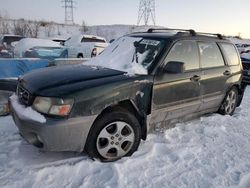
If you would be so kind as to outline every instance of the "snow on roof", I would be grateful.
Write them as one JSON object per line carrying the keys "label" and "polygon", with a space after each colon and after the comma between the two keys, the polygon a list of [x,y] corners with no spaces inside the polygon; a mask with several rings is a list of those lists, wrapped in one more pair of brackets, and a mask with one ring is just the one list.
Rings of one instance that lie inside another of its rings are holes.
{"label": "snow on roof", "polygon": [[93,35],[77,34],[79,35],[73,35],[65,42],[67,43],[68,42],[72,43],[79,42],[83,39],[81,38],[93,38],[101,40],[105,40],[106,42],[106,39],[105,38]]}
{"label": "snow on roof", "polygon": [[24,52],[29,49],[35,47],[60,47],[62,46],[58,43],[48,39],[44,39],[30,38],[25,38],[21,40],[16,44],[15,49],[15,51],[20,53],[23,52]]}
{"label": "snow on roof", "polygon": [[71,36],[64,36],[58,35],[56,36],[51,37],[48,39],[53,40],[66,40]]}

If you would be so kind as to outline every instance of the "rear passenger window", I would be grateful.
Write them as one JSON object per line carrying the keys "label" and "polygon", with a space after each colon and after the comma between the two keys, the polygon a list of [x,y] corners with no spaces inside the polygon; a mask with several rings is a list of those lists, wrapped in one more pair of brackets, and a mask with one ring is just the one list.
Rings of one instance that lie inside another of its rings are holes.
{"label": "rear passenger window", "polygon": [[224,66],[225,65],[224,60],[222,56],[221,52],[219,48],[215,42],[198,42],[199,49],[200,53],[200,59],[202,68],[208,68]]}
{"label": "rear passenger window", "polygon": [[180,41],[176,43],[175,43],[168,54],[166,60],[165,58],[165,63],[173,61],[179,62],[183,62],[184,63],[184,67],[186,71],[190,70],[199,69],[199,60],[198,47],[195,41]]}
{"label": "rear passenger window", "polygon": [[235,47],[234,46],[234,45],[226,43],[222,43],[219,45],[221,45],[223,52],[225,55],[225,57],[228,63],[228,65],[238,65],[239,63],[239,59],[238,54]]}

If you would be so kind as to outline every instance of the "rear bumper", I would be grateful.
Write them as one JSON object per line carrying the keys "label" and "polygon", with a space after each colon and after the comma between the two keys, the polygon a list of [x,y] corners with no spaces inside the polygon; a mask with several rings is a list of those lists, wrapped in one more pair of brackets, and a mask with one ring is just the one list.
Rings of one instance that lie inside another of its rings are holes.
{"label": "rear bumper", "polygon": [[46,118],[46,122],[42,123],[28,118],[21,113],[16,106],[16,102],[12,101],[15,99],[10,98],[9,103],[10,101],[11,113],[15,123],[24,139],[28,141],[31,144],[49,151],[76,151],[80,152],[83,151],[88,134],[91,127],[96,117],[96,116],[81,117],[79,118],[62,119]]}

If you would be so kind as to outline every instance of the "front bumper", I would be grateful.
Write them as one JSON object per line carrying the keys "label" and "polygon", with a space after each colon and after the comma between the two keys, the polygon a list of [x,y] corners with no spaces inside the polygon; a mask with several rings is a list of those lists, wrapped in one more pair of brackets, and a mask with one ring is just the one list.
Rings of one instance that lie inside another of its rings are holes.
{"label": "front bumper", "polygon": [[21,134],[25,140],[34,145],[48,151],[76,151],[80,152],[83,151],[88,134],[93,123],[97,116],[89,116],[85,117],[64,119],[46,118],[46,122],[42,123],[34,120],[23,115],[18,109],[18,105],[23,106],[16,102],[18,101],[13,101],[16,99],[11,97],[9,101],[11,109],[11,113],[14,120]]}

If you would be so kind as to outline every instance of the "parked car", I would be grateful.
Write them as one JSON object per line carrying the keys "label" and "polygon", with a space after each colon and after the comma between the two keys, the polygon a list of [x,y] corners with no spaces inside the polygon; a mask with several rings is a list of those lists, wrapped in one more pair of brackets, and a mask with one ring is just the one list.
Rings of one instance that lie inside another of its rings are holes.
{"label": "parked car", "polygon": [[19,80],[17,93],[10,98],[12,113],[13,118],[22,136],[30,143],[45,150],[58,151],[86,151],[91,157],[105,161],[113,161],[132,154],[137,150],[141,139],[146,139],[148,133],[156,126],[164,126],[168,127],[170,122],[182,119],[183,120],[209,113],[218,112],[224,115],[232,115],[236,107],[240,105],[244,92],[245,87],[242,83],[242,65],[236,47],[229,41],[218,34],[215,35],[200,33],[191,30],[149,29],[148,32],[136,33],[121,37],[108,46],[98,57],[92,59],[84,65],[53,67],[28,73]]}
{"label": "parked car", "polygon": [[72,58],[90,58],[95,56],[101,53],[108,44],[104,38],[96,36],[90,35],[75,35],[66,40],[64,44],[68,49],[69,57]]}
{"label": "parked car", "polygon": [[63,46],[64,46],[65,41],[70,37],[56,36],[49,39],[51,39],[51,40],[58,43]]}
{"label": "parked car", "polygon": [[17,43],[14,50],[14,57],[17,58],[38,58],[52,60],[58,58],[66,58],[68,57],[68,53],[67,49],[62,46],[58,43],[48,39],[25,38],[24,38]]}
{"label": "parked car", "polygon": [[[20,41],[20,40],[24,38],[23,36],[15,35],[4,35],[0,37],[0,54],[2,51],[2,56],[3,54],[4,58],[8,58],[9,56],[10,54],[12,58],[13,56],[13,54],[14,46],[10,45],[14,42]],[[6,53],[7,50],[7,55]]]}
{"label": "parked car", "polygon": [[242,57],[241,59],[243,67],[243,82],[246,84],[250,84],[250,59],[244,58]]}
{"label": "parked car", "polygon": [[13,56],[13,54],[7,50],[1,50],[0,53],[0,58],[12,58]]}

